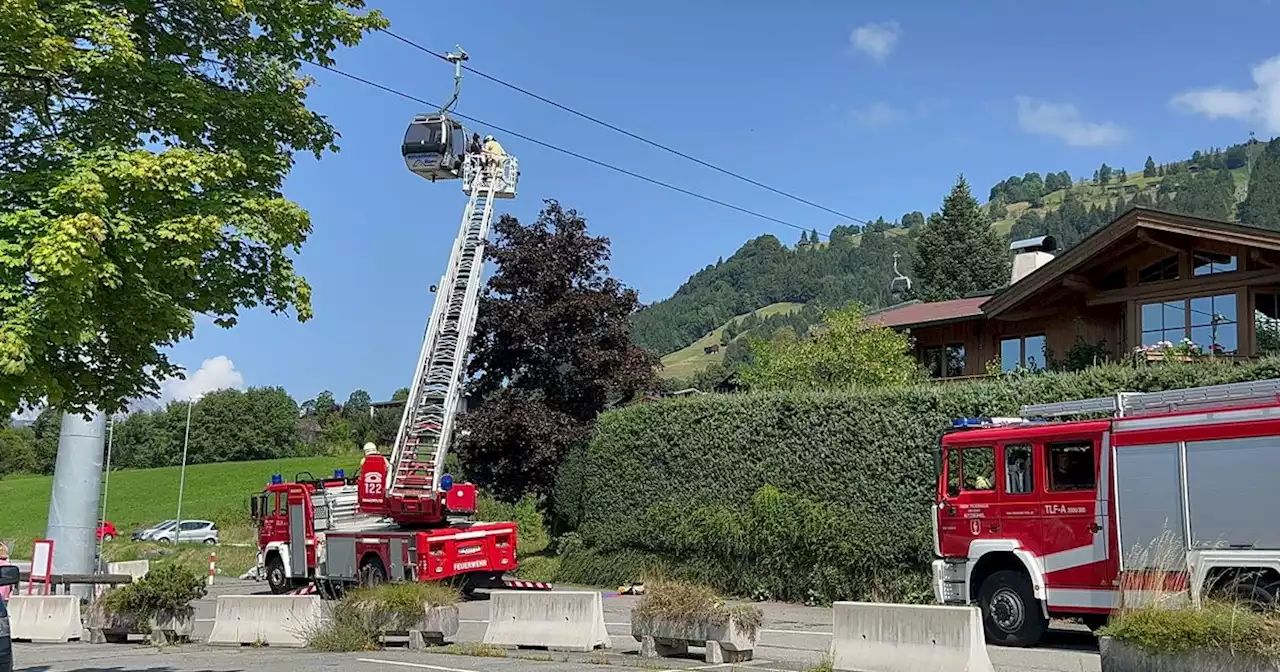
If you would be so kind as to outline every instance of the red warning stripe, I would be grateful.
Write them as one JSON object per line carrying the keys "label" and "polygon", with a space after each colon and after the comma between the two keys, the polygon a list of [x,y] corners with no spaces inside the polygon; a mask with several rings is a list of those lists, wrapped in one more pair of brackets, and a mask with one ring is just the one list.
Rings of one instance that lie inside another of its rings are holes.
{"label": "red warning stripe", "polygon": [[517,580],[503,580],[504,586],[509,589],[526,590],[553,590],[551,583]]}

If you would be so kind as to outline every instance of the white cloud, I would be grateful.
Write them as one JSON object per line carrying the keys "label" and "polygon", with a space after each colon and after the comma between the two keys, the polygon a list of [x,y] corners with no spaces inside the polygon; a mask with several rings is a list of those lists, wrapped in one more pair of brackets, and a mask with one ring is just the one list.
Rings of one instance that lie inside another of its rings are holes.
{"label": "white cloud", "polygon": [[1220,87],[1188,91],[1174,96],[1170,102],[1174,107],[1214,119],[1221,118],[1260,122],[1268,133],[1280,133],[1280,54],[1253,67],[1251,74],[1255,87],[1251,90],[1237,90]]}
{"label": "white cloud", "polygon": [[1037,100],[1024,96],[1016,96],[1018,108],[1017,115],[1020,128],[1025,132],[1056,137],[1073,147],[1089,147],[1105,145],[1119,142],[1125,138],[1125,131],[1113,122],[1090,122],[1082,119],[1075,105],[1053,103]]}
{"label": "white cloud", "polygon": [[236,369],[234,363],[223,354],[204,361],[199,369],[192,373],[187,373],[185,380],[176,378],[167,379],[161,383],[160,396],[163,401],[183,401],[197,399],[210,392],[229,388],[240,389],[244,388],[244,378],[241,372]]}
{"label": "white cloud", "polygon": [[902,30],[894,20],[881,23],[870,23],[859,26],[852,31],[850,38],[851,42],[856,49],[865,53],[878,62],[884,62],[895,47],[902,34]]}
{"label": "white cloud", "polygon": [[881,101],[877,101],[863,108],[851,110],[851,117],[859,124],[868,128],[879,128],[894,123],[902,118],[902,112]]}

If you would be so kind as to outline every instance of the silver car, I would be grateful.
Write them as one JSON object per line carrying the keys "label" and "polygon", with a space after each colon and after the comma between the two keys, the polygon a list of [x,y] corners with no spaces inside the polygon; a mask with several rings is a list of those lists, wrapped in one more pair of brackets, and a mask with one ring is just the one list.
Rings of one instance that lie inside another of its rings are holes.
{"label": "silver car", "polygon": [[150,539],[163,544],[180,543],[202,543],[211,545],[219,544],[219,535],[215,522],[204,520],[183,520],[179,525],[171,525],[150,535]]}

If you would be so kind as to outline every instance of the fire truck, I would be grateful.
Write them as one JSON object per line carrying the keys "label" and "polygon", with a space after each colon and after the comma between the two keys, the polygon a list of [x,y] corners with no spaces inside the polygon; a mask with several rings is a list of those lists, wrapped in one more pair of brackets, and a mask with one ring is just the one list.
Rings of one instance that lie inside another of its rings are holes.
{"label": "fire truck", "polygon": [[1051,618],[1078,618],[1096,630],[1113,610],[1171,599],[1200,604],[1204,597],[1228,597],[1270,609],[1275,607],[1280,586],[1280,526],[1274,519],[1280,508],[1280,383],[1279,379],[1026,406],[1017,418],[962,418],[943,436],[936,457],[937,486],[933,522],[936,560],[932,563],[935,598],[940,604],[980,606],[988,642],[1010,646],[1032,646],[1041,639]]}
{"label": "fire truck", "polygon": [[325,599],[337,598],[348,586],[392,580],[455,580],[464,590],[499,585],[546,588],[545,584],[507,583],[502,577],[517,567],[517,530],[514,522],[475,523],[476,489],[472,484],[457,483],[443,470],[456,416],[462,402],[467,350],[474,328],[486,245],[496,199],[515,198],[519,172],[516,158],[500,150],[483,154],[468,150],[466,129],[448,113],[458,99],[465,51],[446,54],[455,65],[454,97],[438,113],[414,117],[403,139],[402,156],[408,170],[430,181],[459,180],[468,200],[446,272],[439,285],[430,288],[437,294],[391,455],[383,457],[370,444],[356,476],[348,477],[343,469],[320,479],[304,473],[287,482],[281,474],[273,475],[265,490],[251,498],[251,512],[258,530],[258,573],[276,594],[310,586]]}

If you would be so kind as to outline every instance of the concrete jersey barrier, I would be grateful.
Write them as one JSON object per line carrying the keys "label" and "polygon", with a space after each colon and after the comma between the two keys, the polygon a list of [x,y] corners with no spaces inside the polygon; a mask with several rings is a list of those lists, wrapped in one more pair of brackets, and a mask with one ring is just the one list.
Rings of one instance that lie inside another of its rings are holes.
{"label": "concrete jersey barrier", "polygon": [[315,595],[305,596],[282,595],[278,596],[224,596],[218,596],[213,627],[207,643],[211,645],[263,645],[283,647],[305,647],[309,637],[321,623],[323,616],[321,597]]}
{"label": "concrete jersey barrier", "polygon": [[65,643],[72,639],[80,639],[82,631],[80,597],[73,595],[30,596],[13,594],[7,604],[10,617],[11,640],[28,641],[39,643]]}
{"label": "concrete jersey barrier", "polygon": [[836,602],[833,606],[832,666],[834,670],[866,672],[994,672],[987,652],[980,612],[977,607],[878,604],[853,602]]}
{"label": "concrete jersey barrier", "polygon": [[545,647],[550,650],[588,652],[598,648],[611,648],[611,640],[606,630],[601,595],[597,592],[559,592],[495,591],[490,594],[488,626],[483,639],[484,643],[512,648],[525,647]]}
{"label": "concrete jersey barrier", "polygon": [[133,561],[110,562],[107,566],[109,574],[114,574],[129,575],[135,582],[147,575],[149,571],[149,560],[135,560]]}

